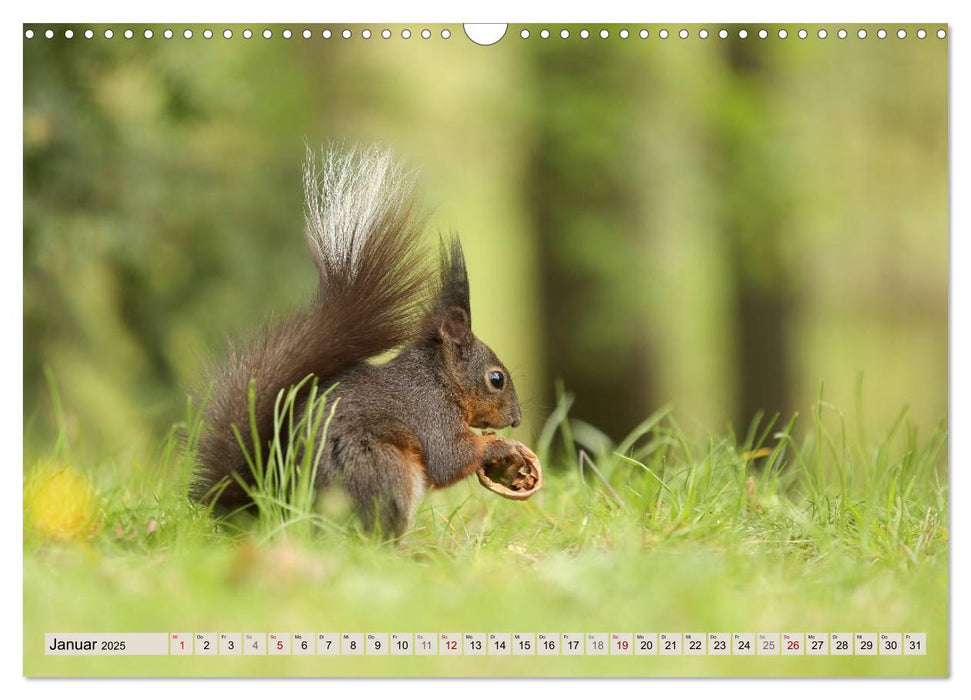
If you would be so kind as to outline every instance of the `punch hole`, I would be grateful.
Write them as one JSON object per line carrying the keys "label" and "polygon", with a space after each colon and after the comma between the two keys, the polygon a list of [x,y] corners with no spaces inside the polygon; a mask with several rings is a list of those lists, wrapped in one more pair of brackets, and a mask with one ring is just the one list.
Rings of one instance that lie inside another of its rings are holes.
{"label": "punch hole", "polygon": [[147,39],[152,39],[154,35],[153,31],[150,29],[146,29],[143,34],[144,38]]}
{"label": "punch hole", "polygon": [[134,32],[130,29],[126,29],[124,33],[124,37],[129,40],[133,38],[134,34]]}
{"label": "punch hole", "polygon": [[27,29],[24,34],[26,39],[32,39],[34,36],[34,31],[31,29]]}
{"label": "punch hole", "polygon": [[683,29],[679,31],[679,37],[683,40],[688,38],[689,34],[689,32],[685,29]]}
{"label": "punch hole", "polygon": [[74,33],[72,29],[67,29],[64,34],[65,38],[70,39],[74,38]]}
{"label": "punch hole", "polygon": [[263,38],[266,39],[270,39],[272,36],[272,31],[268,29],[265,29],[262,34]]}
{"label": "punch hole", "polygon": [[388,29],[384,29],[381,33],[382,38],[387,40],[391,38],[391,31]]}
{"label": "punch hole", "polygon": [[916,34],[916,35],[918,39],[922,39],[926,38],[926,31],[923,29],[919,29]]}
{"label": "punch hole", "polygon": [[827,37],[827,33],[825,29],[822,29],[818,30],[817,35],[819,39],[826,39]]}
{"label": "punch hole", "polygon": [[[110,29],[106,29],[103,36],[107,39],[113,38],[114,32]],[[51,38],[52,33],[49,29],[45,34],[47,38]]]}
{"label": "punch hole", "polygon": [[620,30],[619,35],[621,39],[627,39],[629,36],[629,32],[627,29],[624,29]]}
{"label": "punch hole", "polygon": [[887,35],[887,31],[883,29],[879,29],[877,33],[877,37],[880,39],[885,39]]}
{"label": "punch hole", "polygon": [[647,29],[641,29],[639,33],[639,37],[642,39],[647,39],[649,35],[649,33]]}
{"label": "punch hole", "polygon": [[48,39],[52,39],[54,36],[53,30],[48,29],[45,33],[45,37]]}
{"label": "punch hole", "polygon": [[441,35],[442,39],[446,39],[450,38],[451,34],[450,30],[446,28],[442,30]]}
{"label": "punch hole", "polygon": [[171,39],[174,35],[173,31],[170,29],[165,29],[163,33],[163,37],[166,39]]}
{"label": "punch hole", "polygon": [[897,38],[902,39],[906,38],[907,34],[906,30],[902,29],[899,29],[897,33]]}
{"label": "punch hole", "polygon": [[[501,23],[468,23],[463,25],[464,32],[471,41],[481,46],[487,46],[495,44],[501,40],[505,35],[508,25]],[[527,34],[522,38],[528,38],[528,30],[523,30]]]}
{"label": "punch hole", "polygon": [[528,29],[525,29],[521,30],[520,35],[522,39],[528,39],[530,35],[529,31]]}
{"label": "punch hole", "polygon": [[351,38],[352,34],[351,30],[347,29],[344,29],[341,34],[342,38],[347,39]]}
{"label": "punch hole", "polygon": [[214,34],[212,30],[207,28],[203,32],[203,37],[208,40],[212,38]]}
{"label": "punch hole", "polygon": [[937,32],[937,38],[942,39],[946,38],[947,34],[946,30],[940,28]]}
{"label": "punch hole", "polygon": [[602,30],[601,30],[599,36],[603,39],[607,39],[609,36],[609,31],[605,29],[604,29]]}
{"label": "punch hole", "polygon": [[286,39],[290,39],[292,36],[292,31],[289,29],[285,29],[282,33],[283,38]]}
{"label": "punch hole", "polygon": [[846,38],[847,36],[847,31],[844,29],[839,29],[837,33],[838,38],[842,40]]}
{"label": "punch hole", "polygon": [[411,30],[406,28],[402,30],[401,34],[402,38],[407,39],[408,39],[412,36]]}
{"label": "punch hole", "polygon": [[422,30],[421,35],[423,39],[429,39],[431,35],[431,32],[427,28]]}
{"label": "punch hole", "polygon": [[560,37],[563,39],[568,39],[570,35],[569,31],[567,29],[563,29],[560,33]]}
{"label": "punch hole", "polygon": [[863,39],[867,38],[867,33],[865,29],[860,29],[857,33],[858,38]]}
{"label": "punch hole", "polygon": [[740,38],[744,39],[748,37],[748,33],[746,29],[743,29],[739,30],[738,35]]}
{"label": "punch hole", "polygon": [[183,31],[183,37],[186,39],[190,39],[193,37],[193,33],[190,28]]}
{"label": "punch hole", "polygon": [[698,34],[701,39],[707,39],[709,35],[709,33],[707,29],[701,29]]}
{"label": "punch hole", "polygon": [[361,33],[362,38],[365,39],[370,39],[372,35],[372,32],[368,29],[364,29]]}
{"label": "punch hole", "polygon": [[550,34],[549,30],[545,29],[542,29],[540,33],[540,38],[545,39],[549,38]]}
{"label": "punch hole", "polygon": [[305,40],[311,38],[312,34],[311,30],[307,29],[306,29],[302,31],[302,36]]}
{"label": "punch hole", "polygon": [[669,32],[668,34],[668,30],[662,28],[659,32],[659,36],[662,40],[668,38]]}
{"label": "punch hole", "polygon": [[760,39],[766,39],[768,35],[768,31],[764,29],[760,29],[762,30],[759,30],[758,35]]}
{"label": "punch hole", "polygon": [[228,40],[232,38],[233,34],[233,33],[230,29],[226,29],[223,33],[223,37]]}
{"label": "punch hole", "polygon": [[725,40],[728,36],[728,31],[724,29],[723,29],[718,32],[719,39],[720,38]]}
{"label": "punch hole", "polygon": [[329,39],[332,37],[332,33],[330,29],[325,29],[324,31],[323,29],[321,36],[325,39]]}
{"label": "punch hole", "polygon": [[808,35],[808,31],[804,29],[800,29],[798,32],[798,37],[801,39],[806,39]]}
{"label": "punch hole", "polygon": [[778,37],[781,39],[784,39],[788,37],[788,33],[786,29],[780,29],[778,33]]}
{"label": "punch hole", "polygon": [[589,38],[590,34],[588,30],[586,29],[582,29],[579,34],[580,38],[585,40],[585,39]]}
{"label": "punch hole", "polygon": [[85,39],[92,39],[94,36],[94,32],[89,29],[84,32]]}

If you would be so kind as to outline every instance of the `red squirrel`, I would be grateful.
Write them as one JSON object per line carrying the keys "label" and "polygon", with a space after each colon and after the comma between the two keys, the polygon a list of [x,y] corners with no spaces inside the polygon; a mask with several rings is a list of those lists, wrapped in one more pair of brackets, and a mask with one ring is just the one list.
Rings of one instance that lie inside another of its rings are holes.
{"label": "red squirrel", "polygon": [[[226,356],[211,372],[212,387],[199,446],[200,463],[193,488],[194,498],[227,509],[246,507],[250,501],[237,480],[253,481],[233,426],[244,436],[250,436],[248,390],[252,379],[255,387],[255,421],[262,444],[245,448],[266,450],[272,430],[276,395],[314,374],[323,389],[335,384],[331,400],[339,397],[317,473],[317,489],[341,487],[350,498],[364,527],[397,538],[408,528],[427,488],[445,488],[485,468],[517,472],[530,452],[521,443],[476,430],[519,426],[522,416],[513,381],[501,360],[472,332],[468,274],[459,237],[442,243],[437,275],[421,241],[427,216],[416,195],[415,176],[393,160],[391,153],[374,147],[343,152],[332,150],[319,159],[309,152],[304,172],[306,240],[319,275],[319,290],[315,299],[287,319],[265,326],[250,342],[231,344]],[[400,346],[400,353],[384,364],[371,364],[368,359]]]}

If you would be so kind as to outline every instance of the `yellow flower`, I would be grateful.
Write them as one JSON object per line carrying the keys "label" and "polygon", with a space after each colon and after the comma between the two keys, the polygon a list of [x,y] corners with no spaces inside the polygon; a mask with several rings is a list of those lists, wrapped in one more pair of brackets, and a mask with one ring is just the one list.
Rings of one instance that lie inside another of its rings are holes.
{"label": "yellow flower", "polygon": [[34,467],[27,478],[24,487],[24,501],[25,523],[38,533],[48,538],[60,540],[74,539],[86,533],[95,518],[95,493],[93,488],[80,472],[68,466],[55,463],[43,463]]}

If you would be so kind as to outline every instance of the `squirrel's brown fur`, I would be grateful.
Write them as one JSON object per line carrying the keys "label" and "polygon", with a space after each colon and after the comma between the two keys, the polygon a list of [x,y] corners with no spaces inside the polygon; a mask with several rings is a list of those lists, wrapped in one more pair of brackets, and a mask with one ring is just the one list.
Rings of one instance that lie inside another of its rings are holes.
{"label": "squirrel's brown fur", "polygon": [[[237,478],[252,481],[246,459],[232,429],[249,436],[248,387],[255,381],[255,416],[264,454],[273,429],[273,406],[279,392],[314,374],[323,388],[336,383],[333,397],[339,397],[318,472],[318,488],[341,487],[350,497],[365,526],[398,536],[406,529],[426,488],[452,485],[485,465],[523,460],[512,441],[473,432],[470,428],[500,428],[517,425],[522,417],[512,380],[497,356],[472,334],[467,272],[459,239],[442,246],[438,275],[432,274],[421,240],[425,216],[414,193],[414,178],[395,164],[387,151],[371,150],[325,154],[322,169],[310,153],[305,173],[306,235],[320,279],[319,295],[306,308],[264,329],[248,343],[232,345],[224,361],[214,369],[194,495],[203,502],[218,496],[218,507],[233,508],[248,504]],[[370,364],[367,359],[403,344],[402,352],[385,364]]]}

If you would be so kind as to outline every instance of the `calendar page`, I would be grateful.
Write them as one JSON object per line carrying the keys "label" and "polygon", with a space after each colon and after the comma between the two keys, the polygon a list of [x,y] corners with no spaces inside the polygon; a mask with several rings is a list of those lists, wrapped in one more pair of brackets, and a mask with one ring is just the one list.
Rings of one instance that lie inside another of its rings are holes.
{"label": "calendar page", "polygon": [[23,24],[23,258],[24,402],[23,664],[25,676],[938,677],[949,675],[948,272],[948,35],[947,24],[677,24],[580,24]]}

